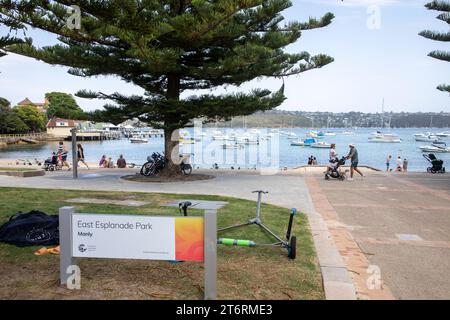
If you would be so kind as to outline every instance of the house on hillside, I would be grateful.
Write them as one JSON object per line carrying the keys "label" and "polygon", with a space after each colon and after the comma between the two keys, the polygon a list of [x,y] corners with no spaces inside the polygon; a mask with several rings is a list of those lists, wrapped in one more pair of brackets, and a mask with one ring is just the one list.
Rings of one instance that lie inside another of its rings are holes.
{"label": "house on hillside", "polygon": [[40,112],[46,112],[46,110],[49,104],[49,101],[45,98],[43,103],[39,103],[33,102],[27,98],[26,98],[17,104],[20,106],[31,105],[32,105],[36,107]]}
{"label": "house on hillside", "polygon": [[77,126],[77,122],[76,120],[68,119],[57,118],[53,118],[48,121],[46,128],[47,132],[47,133],[56,137],[65,138],[71,136],[71,132],[72,131],[69,131]]}
{"label": "house on hillside", "polygon": [[76,127],[77,131],[77,140],[103,140],[120,139],[121,135],[121,132],[117,130],[105,130],[105,126],[108,127],[108,124],[102,123],[96,123],[89,121],[79,120],[65,119],[54,117],[48,121],[47,126],[47,134],[59,139],[70,140],[72,135],[71,130]]}

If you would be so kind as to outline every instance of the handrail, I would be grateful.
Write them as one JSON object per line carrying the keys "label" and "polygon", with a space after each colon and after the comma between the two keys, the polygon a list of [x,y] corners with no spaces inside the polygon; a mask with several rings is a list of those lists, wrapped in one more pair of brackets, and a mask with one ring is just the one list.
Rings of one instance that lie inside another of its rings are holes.
{"label": "handrail", "polygon": [[42,133],[37,133],[19,134],[0,134],[0,139],[3,138],[16,138],[33,137],[40,137],[47,136],[47,133],[45,132],[40,132]]}

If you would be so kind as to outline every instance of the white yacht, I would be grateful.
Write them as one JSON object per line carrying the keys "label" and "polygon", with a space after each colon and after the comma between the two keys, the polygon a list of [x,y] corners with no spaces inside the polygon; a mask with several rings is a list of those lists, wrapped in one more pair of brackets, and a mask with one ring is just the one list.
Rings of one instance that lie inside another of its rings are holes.
{"label": "white yacht", "polygon": [[224,140],[228,138],[223,132],[219,131],[214,131],[212,135],[212,139],[215,140]]}
{"label": "white yacht", "polygon": [[435,135],[441,138],[449,138],[450,136],[450,131],[446,131],[444,132],[438,133]]}
{"label": "white yacht", "polygon": [[325,148],[329,149],[331,146],[331,144],[321,141],[313,143],[311,145],[312,148]]}
{"label": "white yacht", "polygon": [[429,145],[431,146],[420,146],[419,148],[422,152],[439,153],[450,153],[450,147],[434,145]]}
{"label": "white yacht", "polygon": [[426,133],[424,134],[416,134],[414,135],[415,141],[422,142],[432,142],[440,140],[440,138],[436,135],[434,135],[430,133]]}
{"label": "white yacht", "polygon": [[140,137],[131,137],[130,140],[131,143],[148,143],[148,140],[144,138]]}
{"label": "white yacht", "polygon": [[389,133],[385,134],[382,133],[378,131],[377,132],[372,134],[372,136],[368,138],[369,142],[380,143],[400,143],[401,141],[401,139],[397,136],[399,135]]}
{"label": "white yacht", "polygon": [[222,143],[222,148],[225,149],[241,149],[245,147],[241,144],[236,143],[234,144],[228,143],[224,143],[223,145]]}
{"label": "white yacht", "polygon": [[305,146],[305,142],[301,140],[296,140],[298,141],[293,141],[289,144],[292,146]]}

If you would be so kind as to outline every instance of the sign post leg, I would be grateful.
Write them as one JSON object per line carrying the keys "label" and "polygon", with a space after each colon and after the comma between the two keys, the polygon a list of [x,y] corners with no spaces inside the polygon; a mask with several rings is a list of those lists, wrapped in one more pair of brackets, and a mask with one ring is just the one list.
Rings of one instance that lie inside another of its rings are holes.
{"label": "sign post leg", "polygon": [[67,269],[70,266],[74,264],[74,260],[72,256],[72,228],[71,224],[72,220],[72,215],[74,212],[74,207],[63,207],[59,209],[59,229],[60,251],[60,282],[62,285],[67,283],[68,278]]}
{"label": "sign post leg", "polygon": [[205,300],[215,300],[217,297],[217,210],[206,210],[204,218],[204,285],[204,296]]}

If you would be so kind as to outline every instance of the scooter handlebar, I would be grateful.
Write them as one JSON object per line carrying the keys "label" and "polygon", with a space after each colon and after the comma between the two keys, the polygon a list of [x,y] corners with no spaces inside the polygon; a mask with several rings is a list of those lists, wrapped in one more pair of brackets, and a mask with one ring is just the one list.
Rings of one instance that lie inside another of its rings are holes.
{"label": "scooter handlebar", "polygon": [[256,191],[252,191],[252,193],[261,193],[265,194],[270,193],[268,191],[258,190],[254,190]]}

